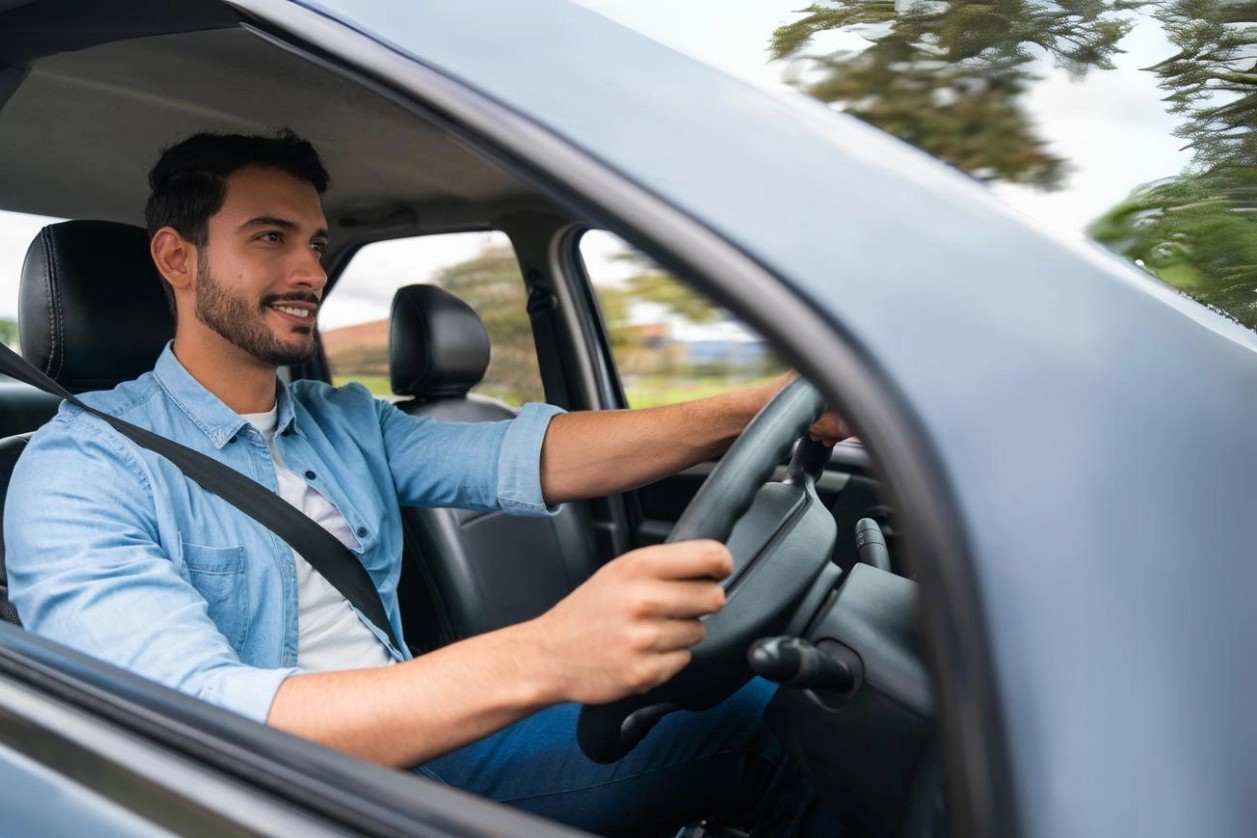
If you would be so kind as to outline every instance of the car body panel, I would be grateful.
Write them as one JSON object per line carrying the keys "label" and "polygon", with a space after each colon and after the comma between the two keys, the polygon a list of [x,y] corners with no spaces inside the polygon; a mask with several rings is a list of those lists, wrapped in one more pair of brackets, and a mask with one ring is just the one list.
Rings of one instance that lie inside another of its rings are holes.
{"label": "car body panel", "polygon": [[[911,412],[949,484],[970,555],[991,648],[1020,810],[1018,824],[1027,835],[1242,834],[1253,821],[1257,750],[1246,696],[1256,685],[1249,641],[1256,633],[1257,568],[1248,560],[1257,541],[1257,434],[1257,339],[1084,243],[1048,237],[996,203],[976,185],[892,139],[813,104],[782,102],[568,4],[323,2],[307,4],[484,93],[589,153],[733,243],[802,294],[854,343]],[[877,427],[859,427],[875,455],[889,463]]]}

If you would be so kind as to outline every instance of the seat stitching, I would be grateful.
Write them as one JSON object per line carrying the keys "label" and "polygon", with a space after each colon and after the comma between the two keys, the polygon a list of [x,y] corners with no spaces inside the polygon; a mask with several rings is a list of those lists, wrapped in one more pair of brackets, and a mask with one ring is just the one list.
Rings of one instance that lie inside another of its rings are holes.
{"label": "seat stitching", "polygon": [[56,345],[55,326],[52,307],[53,257],[49,231],[46,227],[40,234],[41,244],[44,248],[45,268],[44,272],[45,292],[48,303],[49,354],[43,366],[45,373],[51,374],[51,367]]}
{"label": "seat stitching", "polygon": [[59,251],[53,248],[54,266],[54,282],[53,287],[56,292],[53,299],[53,304],[55,309],[57,326],[59,339],[57,345],[56,357],[57,361],[56,372],[53,377],[58,379],[64,368],[65,346],[67,340],[65,332],[64,316],[59,291],[60,263]]}

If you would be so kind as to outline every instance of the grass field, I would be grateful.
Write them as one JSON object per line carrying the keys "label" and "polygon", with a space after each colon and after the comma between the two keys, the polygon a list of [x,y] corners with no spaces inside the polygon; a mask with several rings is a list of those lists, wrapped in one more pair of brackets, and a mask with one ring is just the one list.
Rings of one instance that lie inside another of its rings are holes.
{"label": "grass field", "polygon": [[[625,382],[626,396],[631,407],[640,408],[671,404],[719,394],[735,388],[747,386],[767,380],[773,376],[753,378],[714,376],[683,379],[667,376],[639,376]],[[366,386],[369,391],[378,396],[392,397],[388,376],[358,376],[354,377],[336,376],[333,381],[337,387],[354,380]],[[519,405],[519,399],[491,388],[478,388],[475,392],[498,398],[510,404]]]}
{"label": "grass field", "polygon": [[720,394],[735,389],[766,381],[773,376],[754,378],[715,376],[681,379],[668,376],[639,376],[624,382],[626,396],[630,407],[641,408],[671,404]]}

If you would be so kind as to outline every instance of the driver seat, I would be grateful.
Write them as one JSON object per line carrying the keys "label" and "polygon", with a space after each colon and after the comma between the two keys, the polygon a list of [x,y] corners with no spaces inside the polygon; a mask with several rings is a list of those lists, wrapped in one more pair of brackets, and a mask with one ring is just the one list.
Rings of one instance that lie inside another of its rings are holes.
{"label": "driver seat", "polygon": [[[424,568],[430,596],[441,612],[441,637],[408,637],[410,644],[425,649],[537,617],[590,576],[598,565],[588,510],[584,503],[568,503],[548,518],[529,518],[448,508],[402,508],[408,548],[415,547],[420,555],[406,566]],[[389,348],[390,383],[395,395],[406,397],[395,406],[411,415],[458,422],[502,421],[514,418],[516,412],[500,401],[468,393],[483,378],[489,363],[491,342],[477,312],[449,292],[432,285],[410,285],[396,291],[390,313]],[[421,622],[407,619],[408,632]]]}
{"label": "driver seat", "polygon": [[[151,259],[145,229],[111,221],[75,220],[45,226],[29,246],[22,269],[19,297],[19,333],[23,358],[73,393],[110,388],[152,369],[163,349],[174,334],[174,319],[163,290],[163,282]],[[30,437],[30,432],[0,438],[0,499],[22,487],[11,486],[9,478]],[[19,618],[8,599],[2,532],[0,532],[0,620],[20,625]],[[48,394],[49,419],[61,400]]]}

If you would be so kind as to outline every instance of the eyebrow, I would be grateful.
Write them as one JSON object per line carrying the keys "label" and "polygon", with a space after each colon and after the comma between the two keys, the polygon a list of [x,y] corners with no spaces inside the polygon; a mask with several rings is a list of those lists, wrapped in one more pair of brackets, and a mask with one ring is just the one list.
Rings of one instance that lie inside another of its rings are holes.
{"label": "eyebrow", "polygon": [[[259,227],[277,227],[288,230],[296,229],[298,225],[292,220],[276,216],[264,216],[253,218],[245,222],[238,227],[237,231],[240,232]],[[321,227],[315,231],[311,238],[328,238],[329,234],[327,229]]]}

